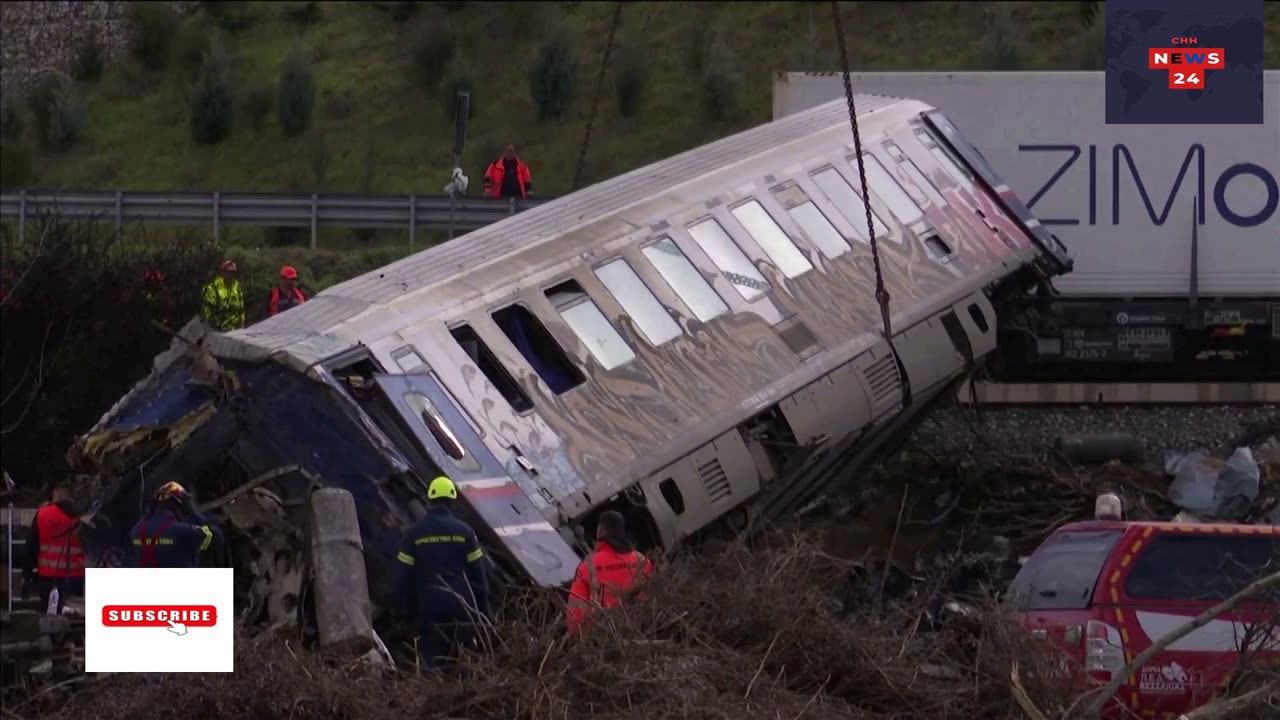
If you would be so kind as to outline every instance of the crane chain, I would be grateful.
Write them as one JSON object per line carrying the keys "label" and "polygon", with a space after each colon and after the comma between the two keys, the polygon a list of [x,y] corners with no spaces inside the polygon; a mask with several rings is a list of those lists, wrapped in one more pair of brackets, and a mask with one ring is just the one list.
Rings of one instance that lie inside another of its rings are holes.
{"label": "crane chain", "polygon": [[833,18],[841,64],[843,82],[853,134],[857,168],[860,180],[869,240],[872,253],[876,287],[876,298],[880,306],[885,337],[891,342],[892,337],[889,308],[890,296],[884,284],[868,191],[859,129],[852,88],[846,44],[838,0],[831,0]]}
{"label": "crane chain", "polygon": [[614,11],[596,82],[595,90],[585,129],[571,189],[575,191],[580,188],[583,173],[594,120],[598,111],[598,107],[603,90],[607,70],[616,32],[620,26],[622,13],[622,2],[615,2]]}

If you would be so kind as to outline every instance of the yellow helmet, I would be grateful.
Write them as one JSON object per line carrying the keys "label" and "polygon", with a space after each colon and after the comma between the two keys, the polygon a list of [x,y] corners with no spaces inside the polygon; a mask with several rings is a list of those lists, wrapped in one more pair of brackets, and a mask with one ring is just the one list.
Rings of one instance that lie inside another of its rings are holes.
{"label": "yellow helmet", "polygon": [[458,495],[456,486],[452,480],[444,476],[438,476],[429,483],[427,496],[429,500],[434,500],[442,498],[456,500]]}
{"label": "yellow helmet", "polygon": [[186,489],[180,484],[173,481],[165,483],[157,489],[154,497],[157,502],[171,499],[175,501],[182,502],[188,494]]}

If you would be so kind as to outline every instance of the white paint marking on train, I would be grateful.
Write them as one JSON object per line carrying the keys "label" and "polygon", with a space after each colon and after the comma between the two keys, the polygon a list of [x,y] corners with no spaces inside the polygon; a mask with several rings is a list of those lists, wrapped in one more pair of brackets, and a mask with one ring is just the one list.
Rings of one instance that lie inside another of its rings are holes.
{"label": "white paint marking on train", "polygon": [[515,484],[507,478],[493,478],[491,479],[480,479],[462,480],[456,481],[456,485],[461,489],[488,489]]}
{"label": "white paint marking on train", "polygon": [[519,535],[527,532],[540,531],[544,531],[555,532],[554,528],[550,523],[543,521],[543,522],[520,525],[510,525],[495,528],[495,532],[500,536],[505,537],[510,537]]}

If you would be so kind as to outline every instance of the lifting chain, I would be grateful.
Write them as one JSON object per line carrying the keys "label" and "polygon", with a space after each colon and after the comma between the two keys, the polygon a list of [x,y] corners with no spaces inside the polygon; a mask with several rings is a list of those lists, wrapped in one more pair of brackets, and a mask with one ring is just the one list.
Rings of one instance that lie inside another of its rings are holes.
{"label": "lifting chain", "polygon": [[580,188],[592,129],[605,83],[606,74],[616,33],[620,26],[622,14],[622,2],[615,2],[615,7],[597,78],[594,95],[588,117],[578,159],[571,189],[575,191]]}
{"label": "lifting chain", "polygon": [[844,87],[852,129],[859,177],[874,268],[876,288],[876,298],[880,306],[885,337],[892,344],[892,337],[889,308],[890,296],[885,286],[882,274],[865,171],[860,135],[850,76],[849,63],[838,0],[832,0],[833,18],[841,64]]}

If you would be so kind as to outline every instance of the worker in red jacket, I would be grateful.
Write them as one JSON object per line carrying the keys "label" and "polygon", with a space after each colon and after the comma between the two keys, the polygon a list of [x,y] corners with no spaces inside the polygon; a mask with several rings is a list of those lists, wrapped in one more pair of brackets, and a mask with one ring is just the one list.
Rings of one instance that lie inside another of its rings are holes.
{"label": "worker in red jacket", "polygon": [[298,274],[295,268],[291,266],[283,266],[280,272],[281,282],[272,288],[269,300],[268,316],[273,317],[279,313],[306,302],[307,298],[304,292],[298,285]]}
{"label": "worker in red jacket", "polygon": [[34,581],[41,600],[41,613],[48,606],[51,594],[55,589],[59,592],[55,611],[60,614],[69,595],[82,595],[85,566],[85,557],[79,536],[80,523],[79,512],[73,503],[71,489],[65,485],[58,485],[53,490],[51,501],[40,506],[32,522],[29,534],[27,560],[24,569],[24,581]]}
{"label": "worker in red jacket", "polygon": [[531,171],[517,156],[513,145],[509,144],[505,148],[502,156],[490,164],[484,175],[484,197],[514,197],[525,198],[532,189]]}
{"label": "worker in red jacket", "polygon": [[601,513],[597,526],[595,550],[579,566],[570,589],[567,611],[567,626],[570,633],[575,634],[581,631],[589,614],[596,608],[611,608],[619,606],[623,596],[633,589],[638,580],[650,578],[653,572],[652,562],[634,548],[625,531],[625,521],[620,512],[611,510]]}

